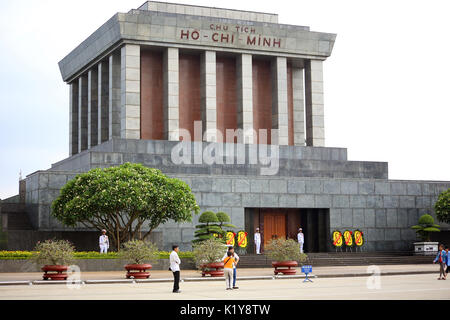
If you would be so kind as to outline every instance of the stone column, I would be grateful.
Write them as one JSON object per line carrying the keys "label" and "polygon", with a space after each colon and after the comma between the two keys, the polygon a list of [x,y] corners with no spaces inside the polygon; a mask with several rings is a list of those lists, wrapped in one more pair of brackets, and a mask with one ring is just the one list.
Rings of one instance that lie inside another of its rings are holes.
{"label": "stone column", "polygon": [[272,62],[272,129],[278,129],[278,141],[273,140],[274,135],[272,135],[272,144],[285,145],[289,145],[288,130],[288,101],[287,78],[287,59],[284,57],[276,57]]}
{"label": "stone column", "polygon": [[121,133],[120,130],[120,115],[121,93],[121,61],[120,52],[115,52],[110,55],[109,60],[109,134],[109,139],[116,138],[120,138]]}
{"label": "stone column", "polygon": [[140,139],[141,135],[140,128],[140,46],[126,44],[121,49],[121,139]]}
{"label": "stone column", "polygon": [[213,51],[205,51],[201,57],[201,96],[202,112],[203,134],[207,133],[206,138],[206,142],[217,142],[217,107],[216,103],[217,99],[216,94],[216,53]]}
{"label": "stone column", "polygon": [[299,146],[305,146],[305,123],[304,90],[304,69],[302,68],[292,67],[292,75],[293,97],[293,107],[294,129],[294,145]]}
{"label": "stone column", "polygon": [[101,61],[98,66],[98,129],[98,144],[108,141],[109,137],[109,68],[108,61]]}
{"label": "stone column", "polygon": [[309,146],[314,146],[321,147],[325,146],[324,114],[323,76],[323,62],[316,60],[308,60],[305,64],[305,90],[306,112],[306,122],[307,144]]}
{"label": "stone column", "polygon": [[80,153],[88,148],[88,78],[85,74],[79,77],[79,98],[78,105],[79,109],[78,114],[79,118],[78,123],[78,152]]}
{"label": "stone column", "polygon": [[163,78],[164,88],[163,106],[164,112],[164,130],[166,139],[170,141],[179,141],[180,137],[179,130],[179,52],[178,48],[167,48],[164,54]]}
{"label": "stone column", "polygon": [[88,147],[89,149],[94,146],[98,145],[98,68],[94,68],[88,71],[88,77]]}
{"label": "stone column", "polygon": [[252,55],[248,54],[242,54],[237,57],[237,66],[236,70],[237,74],[237,122],[238,128],[243,129],[244,133],[244,141],[237,141],[240,143],[244,143],[251,144],[255,143],[253,123],[253,80],[252,59]]}
{"label": "stone column", "polygon": [[78,145],[79,137],[78,130],[79,124],[78,126],[79,115],[78,117],[79,108],[78,104],[79,100],[79,83],[77,79],[70,84],[70,95],[69,126],[69,152],[70,156],[77,154],[79,150]]}

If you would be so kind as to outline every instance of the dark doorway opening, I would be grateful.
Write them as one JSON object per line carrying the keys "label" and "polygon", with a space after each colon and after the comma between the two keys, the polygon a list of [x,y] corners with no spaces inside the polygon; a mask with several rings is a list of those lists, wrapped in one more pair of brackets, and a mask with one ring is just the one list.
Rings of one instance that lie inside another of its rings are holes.
{"label": "dark doorway opening", "polygon": [[302,227],[305,238],[304,250],[306,253],[319,252],[328,252],[329,218],[329,209],[294,209],[272,208],[245,208],[245,222],[246,230],[249,234],[249,248],[248,253],[255,253],[254,238],[255,229],[259,227],[262,235],[262,252],[264,252],[264,245],[268,243],[271,239],[282,238],[297,240],[298,229]]}

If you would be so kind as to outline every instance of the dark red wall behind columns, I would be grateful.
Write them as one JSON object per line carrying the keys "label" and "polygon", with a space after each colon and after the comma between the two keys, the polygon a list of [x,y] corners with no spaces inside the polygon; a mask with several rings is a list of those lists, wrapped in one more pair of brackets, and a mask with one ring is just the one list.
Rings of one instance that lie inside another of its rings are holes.
{"label": "dark red wall behind columns", "polygon": [[[217,79],[216,83],[217,87],[217,129],[222,133],[224,142],[226,139],[226,129],[237,129],[237,103],[236,80],[236,59],[233,57],[223,57],[217,56],[216,61],[216,75]],[[232,143],[236,141],[227,141],[226,142]]]}
{"label": "dark red wall behind columns", "polygon": [[259,129],[267,129],[268,135],[267,143],[271,144],[272,113],[272,92],[271,69],[271,62],[267,60],[263,60],[253,59],[253,98],[254,128],[258,135],[258,143],[260,143],[259,138]]}
{"label": "dark red wall behind columns", "polygon": [[293,91],[292,70],[292,66],[288,63],[287,67],[287,71],[288,101],[288,138],[289,145],[293,146],[294,144],[294,123],[293,102]]}
{"label": "dark red wall behind columns", "polygon": [[163,97],[163,53],[151,51],[143,50],[141,52],[141,139],[146,140],[164,140]]}
{"label": "dark red wall behind columns", "polygon": [[202,121],[201,108],[200,83],[200,55],[195,55],[180,53],[179,58],[179,105],[180,129],[187,129],[191,134],[191,140],[194,140],[194,121]]}

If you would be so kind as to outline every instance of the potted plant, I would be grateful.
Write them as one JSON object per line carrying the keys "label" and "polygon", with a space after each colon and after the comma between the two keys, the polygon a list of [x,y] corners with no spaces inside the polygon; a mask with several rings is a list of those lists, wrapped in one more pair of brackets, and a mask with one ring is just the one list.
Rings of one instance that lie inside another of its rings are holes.
{"label": "potted plant", "polygon": [[425,214],[420,217],[417,225],[411,227],[417,234],[422,241],[422,242],[414,242],[415,250],[415,255],[431,255],[435,254],[438,250],[438,242],[431,242],[430,239],[432,232],[440,232],[440,226],[434,223],[434,219],[430,214]]}
{"label": "potted plant", "polygon": [[41,268],[44,272],[43,279],[46,280],[50,279],[53,280],[67,280],[68,275],[67,272],[69,263],[74,259],[74,247],[69,241],[63,240],[48,240],[43,242],[38,242],[34,250],[33,259],[38,266],[44,266]]}
{"label": "potted plant", "polygon": [[202,277],[209,275],[212,277],[219,277],[224,276],[224,264],[221,260],[223,257],[227,249],[222,241],[214,238],[205,240],[194,245],[194,251],[193,249],[194,259],[196,265],[202,273]]}
{"label": "potted plant", "polygon": [[299,246],[297,242],[291,239],[287,240],[283,239],[275,239],[270,241],[266,247],[266,252],[269,258],[273,260],[272,265],[275,269],[274,274],[282,273],[285,275],[295,275],[297,271],[295,268],[299,265],[298,261],[301,263],[305,262],[308,255],[300,253]]}
{"label": "potted plant", "polygon": [[123,244],[123,247],[118,254],[119,258],[127,261],[129,264],[124,267],[127,271],[126,278],[128,279],[132,278],[137,279],[148,279],[150,276],[150,272],[146,271],[151,269],[152,265],[144,262],[154,260],[158,258],[158,249],[153,243],[140,240],[132,240]]}

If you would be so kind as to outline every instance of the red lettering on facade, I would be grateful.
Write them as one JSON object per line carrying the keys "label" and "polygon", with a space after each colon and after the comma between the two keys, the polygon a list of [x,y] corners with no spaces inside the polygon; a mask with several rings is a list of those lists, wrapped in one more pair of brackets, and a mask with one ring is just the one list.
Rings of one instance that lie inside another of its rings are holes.
{"label": "red lettering on facade", "polygon": [[214,33],[212,36],[212,40],[215,42],[216,42],[220,41],[218,39],[219,34],[218,33]]}
{"label": "red lettering on facade", "polygon": [[221,40],[222,44],[224,42],[228,43],[229,41],[229,35],[227,34],[222,34],[221,36]]}
{"label": "red lettering on facade", "polygon": [[192,32],[191,36],[193,40],[198,40],[200,36],[200,35],[198,31],[193,31],[195,32]]}
{"label": "red lettering on facade", "polygon": [[275,40],[274,38],[273,43],[273,47],[277,47],[278,45],[278,48],[281,48],[281,39]]}
{"label": "red lettering on facade", "polygon": [[267,46],[270,47],[271,45],[271,39],[268,39],[264,37],[263,40],[263,46]]}
{"label": "red lettering on facade", "polygon": [[252,40],[250,36],[248,36],[247,41],[247,45],[255,45],[256,43],[256,36],[255,38],[254,36]]}
{"label": "red lettering on facade", "polygon": [[181,30],[181,39],[185,38],[188,39],[189,39],[189,31],[187,31]]}

